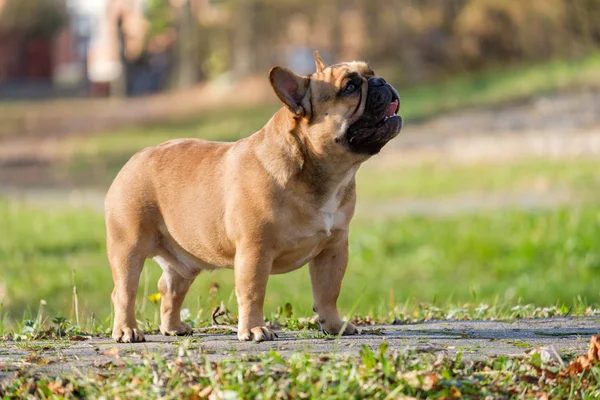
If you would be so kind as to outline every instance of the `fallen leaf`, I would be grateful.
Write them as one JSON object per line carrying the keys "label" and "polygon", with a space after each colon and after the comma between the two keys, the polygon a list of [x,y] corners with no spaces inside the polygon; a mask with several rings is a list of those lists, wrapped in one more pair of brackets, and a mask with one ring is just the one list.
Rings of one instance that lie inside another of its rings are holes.
{"label": "fallen leaf", "polygon": [[407,384],[413,387],[422,389],[426,391],[430,390],[435,386],[439,379],[439,377],[436,373],[430,372],[411,371],[407,372],[398,374],[398,378],[405,380]]}
{"label": "fallen leaf", "polygon": [[261,365],[259,364],[253,364],[251,368],[250,366],[250,372],[251,372],[255,375],[259,376],[263,376],[265,373]]}
{"label": "fallen leaf", "polygon": [[27,363],[30,363],[35,364],[41,366],[50,364],[51,361],[49,359],[41,357],[36,353],[31,353],[26,357],[25,357],[23,361]]}
{"label": "fallen leaf", "polygon": [[112,348],[102,352],[102,355],[111,356],[112,356],[118,359],[120,358],[119,355],[119,348]]}
{"label": "fallen leaf", "polygon": [[138,377],[133,377],[131,381],[131,383],[136,384],[134,385],[138,385],[142,384],[142,380]]}
{"label": "fallen leaf", "polygon": [[46,386],[53,394],[58,395],[64,395],[66,391],[63,385],[63,381],[52,381],[54,382],[49,382]]}
{"label": "fallen leaf", "polygon": [[598,335],[590,338],[590,345],[588,351],[587,356],[590,361],[600,361],[600,335]]}
{"label": "fallen leaf", "polygon": [[462,394],[459,389],[453,386],[450,389],[451,395],[456,398],[458,398],[462,397]]}
{"label": "fallen leaf", "polygon": [[576,358],[568,365],[567,369],[562,371],[560,374],[564,376],[569,375],[577,375],[585,372],[589,369],[594,365],[600,362],[600,333],[599,335],[591,337],[589,346],[588,351],[586,355],[581,355]]}
{"label": "fallen leaf", "polygon": [[536,384],[539,382],[539,378],[536,377],[531,375],[521,375],[519,378],[520,381],[532,384]]}

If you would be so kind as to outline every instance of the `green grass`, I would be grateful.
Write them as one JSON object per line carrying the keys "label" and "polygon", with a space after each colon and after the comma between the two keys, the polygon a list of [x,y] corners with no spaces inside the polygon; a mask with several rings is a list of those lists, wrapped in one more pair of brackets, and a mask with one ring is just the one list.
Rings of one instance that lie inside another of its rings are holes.
{"label": "green grass", "polygon": [[[600,186],[600,158],[560,159],[537,158],[516,160],[500,164],[483,162],[473,165],[448,164],[429,162],[407,165],[387,165],[375,162],[363,164],[357,175],[357,193],[361,201],[369,201],[441,197],[465,194],[489,194],[495,192],[509,192],[518,193],[554,191],[582,199],[598,198]],[[114,154],[92,155],[81,153],[75,157],[66,174],[80,182],[91,182],[102,187],[108,187],[122,166],[132,154],[128,152],[118,156]]]}
{"label": "green grass", "polygon": [[[385,340],[379,349],[362,348],[359,359],[344,357],[315,357],[308,354],[295,354],[287,360],[274,351],[257,359],[240,359],[214,363],[202,358],[168,360],[157,354],[146,354],[142,363],[127,363],[121,368],[112,368],[99,374],[81,374],[53,379],[33,376],[26,373],[0,387],[0,396],[34,396],[44,398],[59,396],[82,398],[109,398],[126,396],[130,398],[207,398],[237,399],[242,398],[270,399],[275,398],[311,398],[334,399],[363,398],[382,399],[407,398],[536,398],[543,395],[547,398],[565,398],[592,399],[600,397],[600,367],[592,367],[585,374],[561,375],[566,368],[555,363],[543,363],[538,355],[519,360],[506,357],[501,357],[475,362],[463,362],[461,357],[436,359],[434,355],[412,352],[388,350],[388,344]],[[185,355],[193,354],[192,350],[182,345],[180,352]]]}
{"label": "green grass", "polygon": [[[578,298],[585,303],[595,304],[600,294],[600,249],[597,245],[600,233],[600,207],[590,205],[534,212],[509,210],[483,214],[459,215],[445,218],[409,217],[381,222],[354,221],[350,241],[350,263],[339,302],[342,312],[386,316],[397,311],[411,316],[422,302],[450,311],[464,303],[511,309],[513,305],[530,303],[539,306],[570,304]],[[111,275],[105,254],[103,217],[100,213],[80,209],[48,210],[0,201],[0,224],[8,234],[0,242],[0,283],[7,293],[3,301],[3,322],[7,327],[25,319],[35,319],[41,300],[45,300],[43,315],[62,316],[74,320],[73,285],[77,288],[80,319],[88,322],[93,313],[99,324],[110,318]],[[270,278],[265,308],[268,316],[288,302],[293,305],[297,316],[311,316],[312,298],[307,268]],[[228,270],[200,274],[189,294],[185,304],[192,316],[201,315],[205,318],[221,299],[234,311],[233,274]],[[142,279],[138,307],[144,309],[139,318],[156,324],[158,305],[147,301],[147,295],[155,292],[160,269],[153,261],[148,261]],[[209,295],[209,288],[214,281],[221,287],[217,294]]]}
{"label": "green grass", "polygon": [[424,163],[401,166],[397,165],[365,164],[357,173],[357,189],[360,200],[377,200],[411,198],[425,198],[458,195],[462,193],[519,192],[552,190],[577,194],[582,198],[591,196],[597,199],[600,188],[600,158],[560,159],[532,158],[501,163],[479,163],[475,165],[468,165],[436,163]]}

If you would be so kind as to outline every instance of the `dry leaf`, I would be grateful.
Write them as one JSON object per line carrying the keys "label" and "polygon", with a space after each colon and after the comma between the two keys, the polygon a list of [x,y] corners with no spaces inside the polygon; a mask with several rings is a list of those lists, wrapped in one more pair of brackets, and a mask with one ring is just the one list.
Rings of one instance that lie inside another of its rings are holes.
{"label": "dry leaf", "polygon": [[64,395],[66,391],[63,385],[62,381],[52,381],[54,382],[49,382],[46,386],[53,394],[58,395]]}
{"label": "dry leaf", "polygon": [[520,381],[532,384],[538,384],[539,382],[539,378],[536,377],[531,375],[521,375],[519,378]]}
{"label": "dry leaf", "polygon": [[596,361],[594,362],[600,361],[600,335],[598,335],[594,337],[591,337],[590,341],[590,345],[588,351],[587,356],[590,361]]}
{"label": "dry leaf", "polygon": [[102,352],[102,355],[111,356],[112,356],[118,359],[120,358],[119,355],[119,348],[112,348]]}
{"label": "dry leaf", "polygon": [[439,379],[439,377],[436,373],[430,372],[411,371],[404,373],[399,373],[398,378],[406,381],[408,385],[416,388],[420,388],[427,391],[432,389],[435,386]]}
{"label": "dry leaf", "polygon": [[450,388],[451,393],[453,397],[458,398],[462,397],[462,394],[459,389],[453,386],[453,387]]}
{"label": "dry leaf", "polygon": [[35,364],[41,366],[50,364],[51,361],[49,359],[41,357],[36,353],[31,353],[26,357],[25,357],[23,361],[27,363],[30,363]]}
{"label": "dry leaf", "polygon": [[600,362],[600,335],[595,336],[591,337],[589,346],[588,351],[586,355],[580,355],[570,363],[567,369],[561,372],[561,375],[576,375],[582,373],[586,371],[594,365]]}
{"label": "dry leaf", "polygon": [[259,364],[253,364],[251,368],[250,367],[250,372],[258,376],[263,376],[265,373],[261,365]]}
{"label": "dry leaf", "polygon": [[131,381],[131,383],[136,384],[134,385],[138,385],[142,384],[142,380],[138,377],[133,377]]}

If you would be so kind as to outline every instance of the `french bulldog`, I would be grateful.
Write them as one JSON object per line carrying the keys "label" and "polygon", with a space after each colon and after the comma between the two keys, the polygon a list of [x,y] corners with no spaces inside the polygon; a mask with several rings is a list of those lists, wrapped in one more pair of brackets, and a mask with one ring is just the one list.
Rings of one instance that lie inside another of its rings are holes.
{"label": "french bulldog", "polygon": [[114,317],[112,336],[118,342],[144,342],[144,335],[136,323],[135,304],[140,275],[146,259],[153,258],[163,270],[158,286],[161,297],[161,332],[166,335],[183,335],[192,333],[191,327],[180,319],[180,309],[190,286],[201,271],[222,268],[233,268],[239,316],[237,338],[241,341],[272,341],[277,335],[265,325],[263,307],[269,275],[287,273],[308,264],[315,310],[323,331],[333,334],[356,334],[356,327],[341,319],[336,304],[348,261],[348,233],[356,202],[355,175],[359,167],[399,133],[404,123],[398,113],[400,101],[397,91],[364,62],[356,61],[326,66],[316,52],[316,72],[309,76],[300,76],[283,67],[273,67],[269,73],[270,84],[283,105],[259,132],[236,142],[213,142],[200,139],[176,139],[143,150],[133,156],[117,175],[106,196],[105,209],[108,259],[112,270]]}

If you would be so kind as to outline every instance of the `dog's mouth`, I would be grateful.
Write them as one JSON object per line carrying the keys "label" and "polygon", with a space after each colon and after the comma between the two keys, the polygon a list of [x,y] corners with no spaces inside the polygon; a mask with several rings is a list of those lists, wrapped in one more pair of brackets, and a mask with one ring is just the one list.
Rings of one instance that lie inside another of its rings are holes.
{"label": "dog's mouth", "polygon": [[399,109],[399,98],[394,98],[392,102],[388,105],[387,109],[385,110],[383,118],[376,124],[375,128],[379,128],[383,126],[387,121],[389,119],[395,117],[399,117],[397,113]]}
{"label": "dog's mouth", "polygon": [[384,81],[384,84],[372,84],[369,81],[369,88],[364,113],[358,120],[349,127],[345,135],[344,140],[347,147],[353,152],[361,154],[373,155],[378,153],[383,147],[388,142],[396,136],[401,130],[403,123],[402,118],[397,114],[400,107],[400,99],[398,94],[395,89]]}

